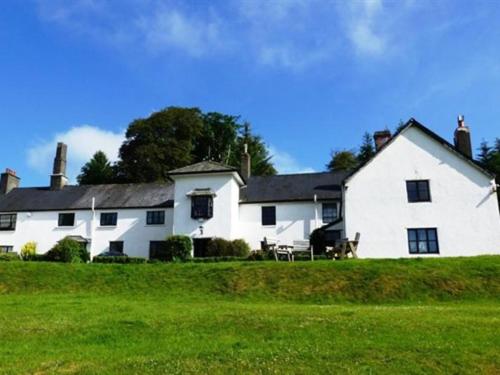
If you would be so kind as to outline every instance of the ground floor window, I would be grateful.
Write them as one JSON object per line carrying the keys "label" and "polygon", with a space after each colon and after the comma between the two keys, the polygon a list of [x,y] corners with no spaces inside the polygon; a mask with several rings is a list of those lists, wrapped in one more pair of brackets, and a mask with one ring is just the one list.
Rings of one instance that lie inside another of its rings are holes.
{"label": "ground floor window", "polygon": [[409,250],[410,254],[435,254],[439,253],[439,249],[437,232],[437,228],[417,228],[413,229],[408,229],[408,238]]}
{"label": "ground floor window", "polygon": [[6,253],[13,252],[13,246],[5,245],[0,245],[0,253]]}
{"label": "ground floor window", "polygon": [[110,252],[123,253],[124,246],[124,242],[122,241],[111,241],[109,245],[109,250]]}
{"label": "ground floor window", "polygon": [[150,241],[149,250],[149,258],[152,259],[163,260],[167,260],[166,241]]}

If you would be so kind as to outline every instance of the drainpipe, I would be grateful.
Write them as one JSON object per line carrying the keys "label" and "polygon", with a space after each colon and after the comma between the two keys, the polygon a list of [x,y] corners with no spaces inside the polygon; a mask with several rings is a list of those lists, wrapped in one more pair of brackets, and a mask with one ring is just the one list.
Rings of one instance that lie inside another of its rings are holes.
{"label": "drainpipe", "polygon": [[95,222],[95,197],[92,197],[91,209],[92,211],[91,225],[90,232],[90,250],[91,258],[93,255],[94,242]]}
{"label": "drainpipe", "polygon": [[318,195],[314,194],[314,205],[315,223],[315,229],[319,228],[318,227],[318,209],[317,200],[317,196]]}

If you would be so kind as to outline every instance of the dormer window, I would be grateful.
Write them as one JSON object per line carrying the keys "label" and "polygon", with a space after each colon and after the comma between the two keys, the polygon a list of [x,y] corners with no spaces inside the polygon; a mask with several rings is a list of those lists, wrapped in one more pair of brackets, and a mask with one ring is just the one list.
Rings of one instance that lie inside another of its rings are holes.
{"label": "dormer window", "polygon": [[186,195],[191,198],[191,218],[196,219],[208,219],[213,217],[213,198],[215,194],[212,190],[208,188],[202,189],[195,189]]}
{"label": "dormer window", "polygon": [[191,196],[192,203],[191,210],[191,217],[194,219],[207,219],[213,217],[213,197],[210,195],[201,195],[197,196]]}

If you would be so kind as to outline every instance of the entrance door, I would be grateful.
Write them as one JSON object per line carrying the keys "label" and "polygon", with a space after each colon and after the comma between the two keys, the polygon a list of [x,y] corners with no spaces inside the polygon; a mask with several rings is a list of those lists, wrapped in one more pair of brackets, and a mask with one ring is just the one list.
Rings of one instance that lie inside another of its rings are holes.
{"label": "entrance door", "polygon": [[196,238],[193,240],[194,250],[194,257],[206,257],[207,251],[207,247],[208,243],[210,240],[210,238]]}

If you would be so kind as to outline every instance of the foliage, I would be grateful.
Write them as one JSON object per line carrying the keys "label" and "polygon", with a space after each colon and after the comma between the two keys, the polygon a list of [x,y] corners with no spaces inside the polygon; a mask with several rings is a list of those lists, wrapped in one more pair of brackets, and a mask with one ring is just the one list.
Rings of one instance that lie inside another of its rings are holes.
{"label": "foliage", "polygon": [[209,263],[230,262],[240,262],[250,260],[246,257],[230,256],[216,256],[212,257],[203,257],[193,258],[189,260],[189,262],[194,263]]}
{"label": "foliage", "polygon": [[106,184],[113,183],[116,179],[115,175],[115,171],[112,166],[105,153],[101,151],[97,151],[90,160],[81,169],[81,174],[77,176],[77,180],[80,185],[87,185]]}
{"label": "foliage", "polygon": [[147,262],[147,259],[143,257],[138,257],[118,256],[95,256],[92,260],[93,263],[108,263],[129,264],[143,264]]}
{"label": "foliage", "polygon": [[175,235],[167,237],[165,247],[165,257],[161,260],[172,261],[185,261],[192,257],[192,242],[190,236],[180,235]]}
{"label": "foliage", "polygon": [[247,242],[241,239],[238,239],[231,241],[221,238],[213,238],[207,245],[207,257],[235,257],[246,258],[250,251],[250,247]]}
{"label": "foliage", "polygon": [[375,149],[372,137],[371,136],[368,132],[365,132],[363,136],[362,143],[359,149],[359,151],[357,155],[357,159],[359,163],[364,163],[372,158],[375,153]]}
{"label": "foliage", "polygon": [[26,261],[36,262],[49,261],[47,254],[33,254],[24,259]]}
{"label": "foliage", "polygon": [[350,150],[344,150],[332,152],[331,159],[326,168],[330,171],[334,171],[351,170],[355,168],[358,164],[357,158],[354,152]]}
{"label": "foliage", "polygon": [[22,246],[21,250],[21,254],[20,254],[23,260],[28,260],[33,257],[36,253],[37,247],[37,243],[33,241],[28,242]]}
{"label": "foliage", "polygon": [[68,263],[76,263],[85,262],[89,261],[90,255],[85,249],[84,245],[70,238],[66,237],[58,242],[46,255],[46,259],[50,261]]}
{"label": "foliage", "polygon": [[313,231],[310,235],[310,243],[312,247],[313,245],[313,251],[315,255],[318,254],[324,254],[326,250],[325,231],[319,228]]}
{"label": "foliage", "polygon": [[0,261],[19,261],[21,260],[20,256],[17,253],[11,252],[7,253],[0,253]]}
{"label": "foliage", "polygon": [[197,108],[169,107],[163,110],[154,113],[147,118],[134,120],[129,126],[126,132],[126,139],[120,149],[120,160],[118,167],[120,176],[124,181],[135,182],[167,181],[167,171],[191,164],[194,160],[193,153],[196,143],[196,139],[201,135],[203,127],[203,117],[201,111]]}

